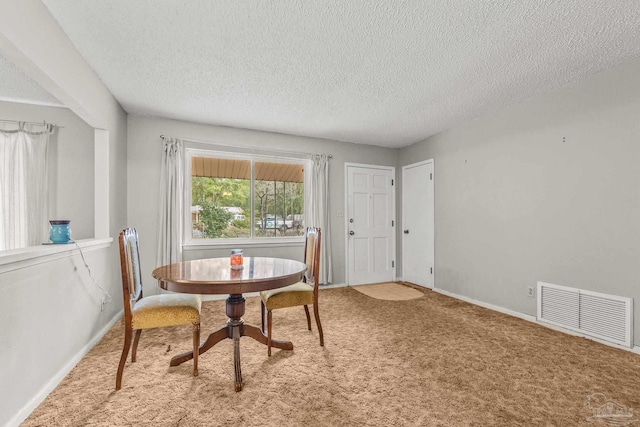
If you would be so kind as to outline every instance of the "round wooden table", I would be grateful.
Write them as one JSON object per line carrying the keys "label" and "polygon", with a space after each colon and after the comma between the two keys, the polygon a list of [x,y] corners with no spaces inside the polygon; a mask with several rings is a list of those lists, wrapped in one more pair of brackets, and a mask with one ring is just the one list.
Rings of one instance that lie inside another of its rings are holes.
{"label": "round wooden table", "polygon": [[[158,285],[163,289],[174,292],[194,294],[230,294],[226,301],[226,313],[228,317],[226,324],[212,332],[199,348],[199,356],[221,341],[228,338],[234,341],[235,391],[242,391],[242,378],[240,360],[239,340],[241,336],[248,336],[267,346],[267,338],[263,329],[243,322],[242,316],[245,311],[245,300],[242,293],[257,292],[287,286],[301,281],[308,267],[304,263],[288,259],[261,257],[245,257],[242,270],[231,270],[229,257],[187,261],[163,266],[153,270],[152,276],[158,280]],[[176,356],[171,359],[170,366],[176,366],[193,358],[193,350]],[[272,347],[288,350],[293,350],[293,343],[286,341],[271,340]]]}

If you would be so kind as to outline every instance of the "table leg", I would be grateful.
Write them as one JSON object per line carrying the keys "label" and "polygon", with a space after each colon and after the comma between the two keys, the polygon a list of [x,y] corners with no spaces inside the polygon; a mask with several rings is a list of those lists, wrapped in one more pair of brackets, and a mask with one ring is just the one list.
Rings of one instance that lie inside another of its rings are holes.
{"label": "table leg", "polygon": [[242,316],[245,312],[245,298],[240,294],[231,294],[226,301],[226,313],[229,318],[228,323],[227,321],[229,337],[234,340],[234,360],[235,382],[235,391],[237,392],[242,390],[242,377],[240,359],[240,338],[242,335],[242,327],[244,323]]}
{"label": "table leg", "polygon": [[[248,336],[265,345],[267,345],[267,336],[262,332],[261,328],[251,325],[244,324],[242,336]],[[272,339],[271,343],[272,347],[281,349],[286,350],[293,350],[293,345],[290,341],[274,340]]]}
{"label": "table leg", "polygon": [[[209,335],[205,342],[200,345],[198,353],[200,355],[202,354],[219,342],[227,338],[229,334],[229,327],[226,325],[219,328],[213,332]],[[193,350],[173,357],[170,362],[170,366],[177,366],[189,360],[193,359]]]}
{"label": "table leg", "polygon": [[242,390],[243,385],[241,368],[240,357],[240,345],[241,329],[242,323],[228,326],[232,329],[232,333],[234,344],[234,361],[235,383],[235,391],[237,392]]}
{"label": "table leg", "polygon": [[[232,294],[226,300],[226,313],[229,319],[225,325],[219,328],[210,334],[204,343],[200,345],[198,352],[199,356],[221,341],[228,338],[234,339],[234,362],[235,384],[235,391],[241,391],[243,386],[240,357],[240,337],[244,336],[248,336],[267,346],[267,338],[259,327],[245,324],[242,318],[245,312],[246,301],[241,294]],[[177,366],[193,358],[193,350],[173,357],[170,362],[170,366]],[[288,341],[272,340],[272,347],[287,350],[293,350],[293,344]]]}

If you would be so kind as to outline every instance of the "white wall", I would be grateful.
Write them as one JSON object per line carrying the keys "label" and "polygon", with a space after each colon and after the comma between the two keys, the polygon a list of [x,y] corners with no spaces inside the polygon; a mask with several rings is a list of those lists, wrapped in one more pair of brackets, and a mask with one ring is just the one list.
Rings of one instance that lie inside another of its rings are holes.
{"label": "white wall", "polygon": [[[165,135],[194,140],[216,142],[220,144],[309,153],[324,153],[333,155],[330,164],[330,186],[331,198],[330,202],[332,243],[333,247],[332,258],[334,278],[333,283],[345,283],[344,217],[336,217],[337,210],[344,211],[344,162],[352,162],[376,165],[397,166],[397,150],[378,147],[287,135],[223,127],[202,125],[186,122],[129,115],[128,120],[128,208],[128,216],[129,226],[137,228],[140,234],[141,244],[141,260],[146,294],[156,293],[157,289],[151,278],[151,272],[155,267],[156,258],[159,188],[162,141],[158,136]],[[295,245],[289,248],[278,248],[278,255],[297,259],[302,251],[301,245]],[[221,251],[209,251],[189,252],[186,258],[222,255],[228,255],[228,250]],[[252,248],[250,254],[258,256],[273,253],[264,248]]]}
{"label": "white wall", "polygon": [[450,292],[526,314],[536,315],[535,298],[527,298],[527,287],[541,281],[635,298],[635,341],[640,340],[640,289],[638,285],[640,252],[640,81],[640,60],[574,84],[556,93],[536,99],[497,114],[448,131],[400,151],[399,164],[406,165],[427,158],[435,158],[435,286]]}
{"label": "white wall", "polygon": [[[100,293],[90,278],[76,251],[54,253],[22,262],[10,262],[0,253],[0,335],[0,396],[0,425],[18,425],[91,346],[122,310],[119,262],[117,243],[87,248],[85,255],[94,277],[113,296],[113,302],[100,312]],[[109,225],[111,237],[117,237],[117,231],[126,224],[126,114],[75,49],[39,0],[25,0],[18,2],[0,2],[0,50],[29,76],[61,100],[91,128],[101,128],[109,131],[109,195]],[[85,209],[86,187],[94,178],[92,172],[84,178],[88,183],[76,183],[79,192],[58,201],[58,209],[75,208],[58,214],[77,215],[77,210]],[[46,120],[61,123],[69,118],[59,116],[64,110],[53,108],[42,112]],[[89,152],[93,153],[93,131],[89,140],[73,141]],[[33,117],[16,107],[16,114],[6,118],[31,121]],[[84,138],[85,130],[71,136],[74,125],[70,125],[68,137]],[[77,220],[79,227],[85,216],[79,215]],[[81,233],[87,232],[81,228],[73,233]],[[114,360],[114,381],[117,366]],[[60,180],[66,172],[60,170]],[[93,201],[86,209],[92,210]],[[62,143],[62,132],[58,142]]]}

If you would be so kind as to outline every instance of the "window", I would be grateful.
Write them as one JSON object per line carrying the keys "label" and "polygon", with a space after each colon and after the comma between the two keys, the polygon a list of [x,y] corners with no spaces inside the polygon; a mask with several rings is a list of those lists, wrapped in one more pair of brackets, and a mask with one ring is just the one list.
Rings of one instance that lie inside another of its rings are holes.
{"label": "window", "polygon": [[[26,253],[36,250],[44,250],[43,243],[49,243],[49,220],[71,220],[72,240],[77,241],[96,238],[109,239],[108,189],[109,177],[109,131],[93,128],[69,109],[31,105],[0,101],[0,211],[0,258],[10,255],[7,251]],[[53,126],[48,135],[47,154],[45,164],[39,159],[34,167],[35,154],[44,150],[45,144],[38,144],[28,148],[46,133],[49,126]],[[19,135],[20,122],[24,123],[25,134]],[[23,156],[22,162],[13,155],[18,153]],[[14,178],[6,180],[7,173]],[[22,189],[12,186],[20,183]],[[23,120],[12,121],[16,117]],[[47,180],[41,184],[40,178]],[[6,138],[10,139],[8,146]],[[43,126],[46,119],[47,126]]]}
{"label": "window", "polygon": [[305,174],[308,169],[309,161],[298,159],[289,159],[198,150],[186,150],[186,186],[191,190],[186,204],[189,208],[190,233],[187,234],[186,243],[190,242],[237,240],[295,238],[304,235],[305,181]]}
{"label": "window", "polygon": [[0,130],[0,250],[21,248],[38,245],[46,240],[47,227],[48,163],[49,136],[53,131],[53,125],[30,124],[20,123],[3,124]]}

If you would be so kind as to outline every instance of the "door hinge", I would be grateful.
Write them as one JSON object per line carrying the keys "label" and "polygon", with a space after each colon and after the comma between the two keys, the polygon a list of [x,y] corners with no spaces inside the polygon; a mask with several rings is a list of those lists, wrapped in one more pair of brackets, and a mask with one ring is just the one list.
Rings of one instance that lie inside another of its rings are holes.
{"label": "door hinge", "polygon": [[433,178],[433,176],[431,172],[430,174],[430,180],[434,179]]}
{"label": "door hinge", "polygon": [[391,179],[391,184],[393,187],[394,183],[394,179]]}
{"label": "door hinge", "polygon": [[433,267],[431,267],[430,270],[430,274],[433,274]]}
{"label": "door hinge", "polygon": [[395,261],[392,261],[392,268],[396,267],[395,266]]}
{"label": "door hinge", "polygon": [[394,224],[394,220],[391,221],[391,225],[393,228]]}

